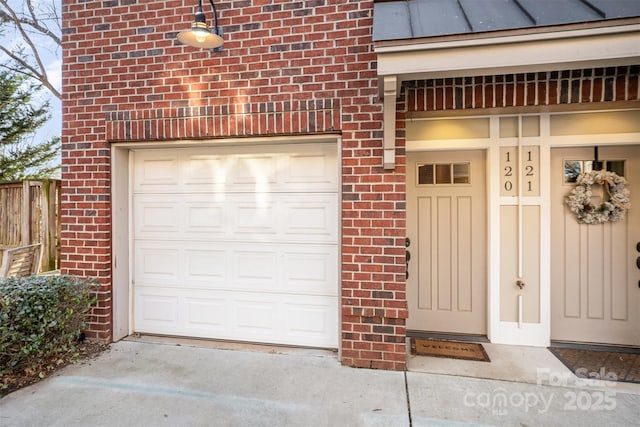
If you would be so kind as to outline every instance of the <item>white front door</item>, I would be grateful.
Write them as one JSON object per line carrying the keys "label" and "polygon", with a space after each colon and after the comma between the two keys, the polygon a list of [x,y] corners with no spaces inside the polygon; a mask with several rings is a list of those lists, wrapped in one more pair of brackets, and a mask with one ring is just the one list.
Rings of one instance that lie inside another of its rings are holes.
{"label": "white front door", "polygon": [[407,325],[409,330],[486,335],[486,232],[485,155],[482,151],[453,151],[409,153],[407,160],[407,226],[410,255],[407,284],[407,295],[409,310]]}
{"label": "white front door", "polygon": [[[640,267],[636,262],[640,254],[640,146],[600,147],[599,156],[605,167],[625,175],[631,195],[631,206],[624,219],[617,222],[593,225],[578,224],[573,213],[566,207],[565,198],[575,186],[568,177],[590,166],[590,162],[594,157],[594,148],[572,148],[552,149],[552,194],[551,305],[552,311],[551,336],[552,340],[601,343],[638,346],[640,342]],[[593,186],[593,198],[600,194],[600,189]]]}
{"label": "white front door", "polygon": [[213,147],[154,149],[139,149],[134,152],[133,180],[134,330],[138,332],[322,347],[338,347],[339,247],[339,174],[336,145],[330,144],[288,144],[268,146]]}

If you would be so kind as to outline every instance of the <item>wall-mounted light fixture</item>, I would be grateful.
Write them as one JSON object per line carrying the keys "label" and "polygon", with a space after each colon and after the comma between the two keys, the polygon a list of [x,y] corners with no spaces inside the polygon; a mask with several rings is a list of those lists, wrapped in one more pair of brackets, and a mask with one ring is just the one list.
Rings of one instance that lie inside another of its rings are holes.
{"label": "wall-mounted light fixture", "polygon": [[217,15],[216,9],[213,0],[209,0],[213,10],[214,18],[214,24],[212,32],[207,24],[205,16],[202,9],[202,0],[198,0],[198,8],[195,14],[195,19],[191,26],[190,30],[180,32],[177,36],[179,42],[193,47],[204,48],[210,48],[212,51],[221,49],[223,44],[222,31],[218,28]]}

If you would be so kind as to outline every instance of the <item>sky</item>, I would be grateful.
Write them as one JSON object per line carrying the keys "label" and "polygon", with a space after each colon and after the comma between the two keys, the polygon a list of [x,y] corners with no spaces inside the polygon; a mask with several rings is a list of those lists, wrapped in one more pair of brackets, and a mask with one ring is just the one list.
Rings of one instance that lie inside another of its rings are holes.
{"label": "sky", "polygon": [[[38,37],[34,35],[34,41],[38,49],[50,80],[55,87],[59,90],[61,89],[61,63],[62,53],[59,47],[52,41],[45,37]],[[35,135],[36,140],[48,139],[55,136],[60,136],[61,130],[61,101],[45,89],[39,95],[38,101],[48,100],[50,104],[50,112],[51,118]],[[0,38],[0,42],[7,46],[15,46],[21,41],[21,37],[12,29],[6,27],[4,37]],[[59,15],[61,10],[61,0],[32,0],[37,10],[42,7],[49,7],[55,5]],[[7,0],[8,4],[18,12],[27,8],[24,0]],[[0,52],[0,61],[7,59]],[[44,14],[37,16],[44,16]]]}
{"label": "sky", "polygon": [[[48,139],[51,137],[61,135],[61,101],[47,91],[44,92],[45,98],[49,100],[50,104],[50,110],[51,118],[39,131],[37,135],[40,137]],[[49,78],[53,83],[57,90],[61,90],[61,60],[55,59],[56,58],[47,60],[47,71]]]}

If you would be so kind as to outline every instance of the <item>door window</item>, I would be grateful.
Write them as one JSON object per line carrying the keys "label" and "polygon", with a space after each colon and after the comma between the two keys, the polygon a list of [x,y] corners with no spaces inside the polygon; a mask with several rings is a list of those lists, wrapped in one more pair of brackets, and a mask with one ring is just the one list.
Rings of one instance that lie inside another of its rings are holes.
{"label": "door window", "polygon": [[[582,172],[587,173],[592,171],[594,161],[590,160],[565,160],[564,165],[564,178],[563,182],[566,184],[575,183],[578,177]],[[613,172],[620,176],[624,177],[625,173],[625,160],[608,160],[603,162],[603,168],[608,171]]]}
{"label": "door window", "polygon": [[470,163],[465,162],[463,163],[421,163],[417,164],[417,185],[459,184],[470,184]]}

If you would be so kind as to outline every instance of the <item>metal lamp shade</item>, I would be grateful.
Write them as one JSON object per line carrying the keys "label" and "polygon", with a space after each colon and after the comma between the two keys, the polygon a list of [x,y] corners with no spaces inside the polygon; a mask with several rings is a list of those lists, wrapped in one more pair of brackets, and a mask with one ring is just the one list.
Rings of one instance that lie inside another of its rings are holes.
{"label": "metal lamp shade", "polygon": [[189,46],[200,48],[209,48],[214,49],[223,45],[223,38],[219,35],[211,32],[205,22],[192,22],[191,30],[181,31],[177,36],[179,42]]}

